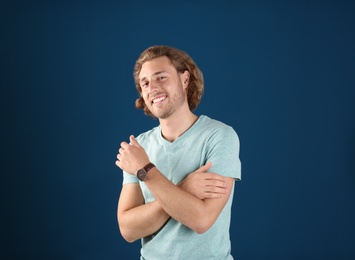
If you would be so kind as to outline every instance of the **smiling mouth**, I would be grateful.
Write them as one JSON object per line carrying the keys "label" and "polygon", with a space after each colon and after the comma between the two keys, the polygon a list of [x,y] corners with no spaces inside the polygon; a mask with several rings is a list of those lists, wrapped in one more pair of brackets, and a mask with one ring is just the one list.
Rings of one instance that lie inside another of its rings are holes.
{"label": "smiling mouth", "polygon": [[161,97],[154,98],[152,101],[153,104],[159,104],[163,102],[166,98],[166,96],[159,96]]}

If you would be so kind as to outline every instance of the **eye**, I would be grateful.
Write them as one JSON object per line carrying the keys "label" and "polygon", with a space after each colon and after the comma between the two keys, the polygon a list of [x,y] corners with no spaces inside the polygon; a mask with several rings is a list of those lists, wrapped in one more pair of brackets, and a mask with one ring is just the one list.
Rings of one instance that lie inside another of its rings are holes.
{"label": "eye", "polygon": [[148,86],[148,82],[144,82],[141,84],[141,88],[146,88]]}
{"label": "eye", "polygon": [[164,80],[168,77],[164,76],[159,76],[157,79],[160,81]]}

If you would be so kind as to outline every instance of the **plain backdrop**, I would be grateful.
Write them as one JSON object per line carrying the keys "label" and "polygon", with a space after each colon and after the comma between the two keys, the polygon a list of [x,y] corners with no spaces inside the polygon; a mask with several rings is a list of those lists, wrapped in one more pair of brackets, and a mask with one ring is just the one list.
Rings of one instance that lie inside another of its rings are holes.
{"label": "plain backdrop", "polygon": [[137,135],[159,124],[133,107],[137,96],[132,75],[134,63],[143,50],[152,45],[170,45],[188,52],[204,73],[206,90],[196,112],[227,123],[237,131],[241,143],[242,181],[236,183],[231,228],[232,253],[236,259],[355,259],[355,253],[355,75],[355,1],[208,1],[204,3],[197,1],[33,1],[2,1],[0,11],[1,93],[1,232],[0,259],[139,259],[140,240],[131,244],[124,241],[119,232],[116,219],[117,202],[122,184],[122,172],[114,164],[120,141],[127,141],[130,134]]}

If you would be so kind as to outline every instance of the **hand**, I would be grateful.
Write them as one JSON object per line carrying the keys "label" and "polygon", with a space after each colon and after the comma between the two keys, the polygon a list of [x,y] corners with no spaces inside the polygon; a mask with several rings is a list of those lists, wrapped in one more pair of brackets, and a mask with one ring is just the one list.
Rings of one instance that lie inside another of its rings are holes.
{"label": "hand", "polygon": [[179,187],[195,196],[200,199],[204,199],[219,198],[225,194],[227,188],[226,183],[224,177],[214,173],[208,172],[213,163],[210,162],[191,173],[182,181],[178,184],[178,188]]}
{"label": "hand", "polygon": [[135,175],[137,171],[137,170],[142,168],[150,162],[149,158],[144,149],[138,142],[134,137],[132,134],[130,137],[130,145],[126,142],[122,142],[117,157],[116,165],[123,170],[130,174]]}

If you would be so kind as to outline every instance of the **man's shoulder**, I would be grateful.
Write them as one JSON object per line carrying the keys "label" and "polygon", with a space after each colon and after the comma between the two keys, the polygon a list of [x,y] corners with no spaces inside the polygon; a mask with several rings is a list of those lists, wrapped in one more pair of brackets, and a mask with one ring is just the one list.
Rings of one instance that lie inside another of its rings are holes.
{"label": "man's shoulder", "polygon": [[153,128],[144,132],[143,132],[136,137],[138,138],[136,138],[138,142],[145,142],[150,140],[153,139],[157,138],[159,133],[160,133],[159,128],[159,126],[157,126]]}
{"label": "man's shoulder", "polygon": [[221,121],[207,117],[208,116],[204,116],[202,117],[201,118],[201,123],[200,127],[197,131],[201,137],[208,141],[205,143],[213,146],[218,143],[231,143],[238,144],[239,142],[239,138],[237,133],[233,127]]}
{"label": "man's shoulder", "polygon": [[234,131],[233,127],[219,120],[213,119],[205,115],[202,115],[201,118],[201,127],[207,130],[208,129],[213,132],[225,132]]}

